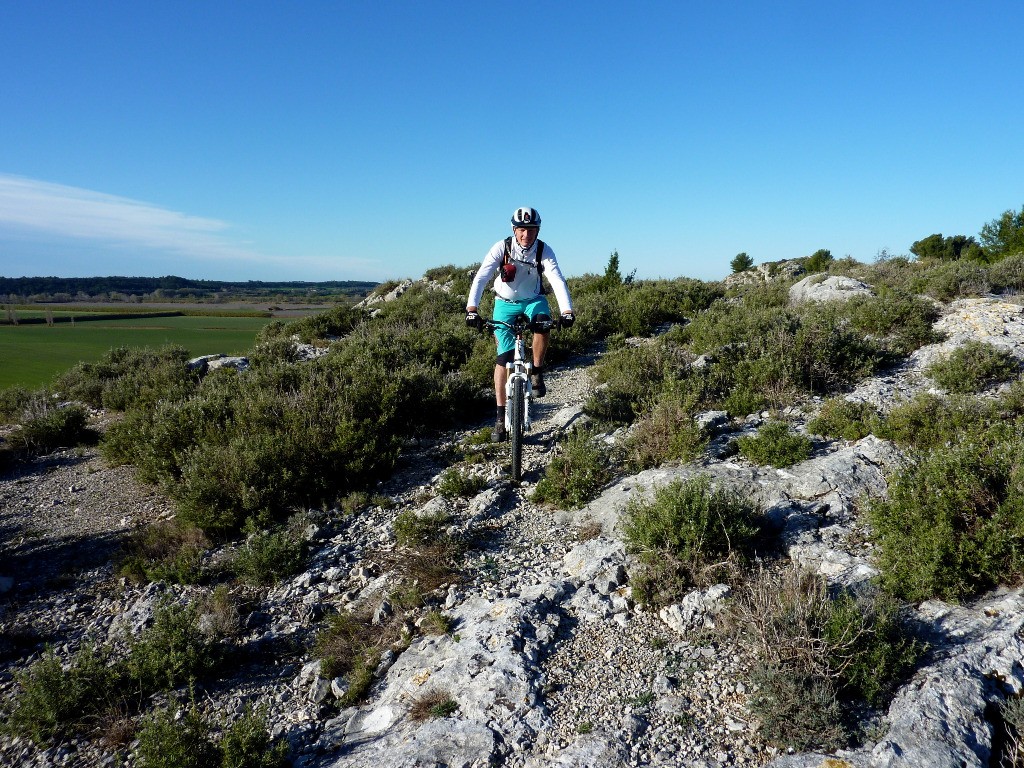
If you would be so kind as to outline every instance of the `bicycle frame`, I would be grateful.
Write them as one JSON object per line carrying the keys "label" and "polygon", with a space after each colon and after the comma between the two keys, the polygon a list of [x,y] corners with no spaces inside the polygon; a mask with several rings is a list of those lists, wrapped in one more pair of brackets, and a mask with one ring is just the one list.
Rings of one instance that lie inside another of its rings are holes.
{"label": "bicycle frame", "polygon": [[515,335],[515,342],[512,361],[506,364],[507,373],[505,387],[506,398],[505,425],[512,447],[512,473],[514,481],[520,481],[522,461],[522,434],[530,430],[531,424],[530,403],[534,396],[531,378],[533,368],[532,359],[527,359],[524,335],[525,331],[546,332],[556,325],[554,321],[530,321],[526,315],[520,314],[511,323],[495,320],[484,321],[484,327],[494,330],[499,327],[505,327]]}

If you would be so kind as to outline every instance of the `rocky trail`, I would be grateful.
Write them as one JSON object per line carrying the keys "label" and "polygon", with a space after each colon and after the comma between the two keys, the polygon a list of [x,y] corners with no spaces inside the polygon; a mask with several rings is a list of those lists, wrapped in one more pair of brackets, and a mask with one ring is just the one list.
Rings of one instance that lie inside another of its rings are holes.
{"label": "rocky trail", "polygon": [[[267,590],[242,589],[238,666],[228,678],[196,690],[206,712],[236,717],[249,702],[267,707],[275,734],[289,739],[295,765],[322,768],[405,766],[676,766],[687,768],[772,765],[776,768],[919,766],[988,766],[995,734],[990,707],[1024,687],[1024,603],[1018,591],[991,594],[973,606],[950,606],[933,600],[918,607],[918,617],[929,629],[935,651],[882,717],[872,741],[840,755],[784,754],[762,742],[748,707],[750,658],[706,628],[714,623],[727,589],[696,590],[678,604],[655,613],[634,604],[628,582],[634,562],[622,545],[619,521],[627,500],[669,480],[705,474],[756,499],[775,523],[790,558],[837,583],[856,585],[875,574],[857,527],[855,503],[863,493],[885,493],[885,476],[903,461],[894,446],[871,436],[854,443],[816,440],[813,458],[784,470],[755,466],[730,456],[729,441],[756,428],[765,416],[736,420],[708,413],[716,437],[701,463],[662,467],[615,481],[582,510],[562,511],[531,502],[531,494],[562,433],[578,424],[589,388],[586,358],[552,369],[528,439],[524,483],[514,487],[507,479],[507,447],[474,468],[487,482],[473,498],[446,499],[435,490],[455,451],[474,430],[412,444],[392,479],[375,490],[391,501],[346,517],[336,510],[309,510],[310,556],[305,573]],[[0,698],[5,706],[17,690],[13,675],[37,658],[46,643],[69,656],[87,636],[111,641],[141,631],[162,593],[195,599],[206,587],[136,586],[116,576],[110,557],[134,527],[173,515],[170,503],[123,468],[108,468],[93,448],[57,452],[0,479]],[[342,681],[325,679],[309,651],[323,617],[335,611],[374,610],[383,622],[397,610],[386,601],[394,579],[388,555],[396,550],[392,522],[401,513],[449,515],[451,533],[471,542],[460,572],[429,607],[447,616],[446,633],[416,632],[407,647],[383,657],[367,699],[357,707],[339,708]],[[22,739],[0,734],[0,764],[32,767],[133,765],[129,744],[114,744],[100,733],[42,749]],[[991,300],[956,303],[942,318],[950,346],[967,337],[1000,342],[1024,358],[1024,319],[1019,306]],[[943,346],[920,349],[903,368],[869,381],[849,396],[888,406],[928,386],[920,370]],[[448,716],[419,720],[411,715],[430,696],[455,702]],[[800,429],[814,407],[787,414]]]}

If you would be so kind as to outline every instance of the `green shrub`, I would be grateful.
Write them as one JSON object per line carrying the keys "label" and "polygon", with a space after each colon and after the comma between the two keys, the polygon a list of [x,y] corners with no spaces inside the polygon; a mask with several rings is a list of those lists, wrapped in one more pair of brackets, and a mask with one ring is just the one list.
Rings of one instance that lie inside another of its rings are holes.
{"label": "green shrub", "polygon": [[807,422],[807,428],[810,433],[853,441],[859,440],[873,432],[878,424],[881,417],[877,408],[869,403],[862,401],[851,401],[841,397],[836,397],[825,401],[816,416]]}
{"label": "green shrub", "polygon": [[946,358],[930,365],[924,372],[948,392],[965,394],[977,392],[982,389],[1004,382],[1016,376],[1020,369],[1020,364],[1014,356],[1007,351],[986,343],[974,340],[970,340],[958,347]]}
{"label": "green shrub", "polygon": [[268,339],[274,336],[297,336],[301,342],[309,344],[320,342],[332,337],[340,337],[349,333],[361,323],[366,315],[360,310],[343,304],[323,312],[288,323],[282,328],[275,327],[272,331],[265,332],[264,338]]}
{"label": "green shrub", "polygon": [[533,496],[535,502],[553,504],[561,508],[579,508],[596,496],[612,477],[608,453],[597,441],[593,433],[585,429],[576,429],[569,433],[560,444],[561,451],[551,461],[545,469],[543,477],[538,481]]}
{"label": "green shrub", "polygon": [[317,634],[313,652],[322,662],[321,675],[331,679],[341,676],[346,678],[348,686],[347,692],[340,702],[341,706],[352,706],[364,698],[373,682],[373,672],[379,662],[381,654],[388,646],[408,645],[408,638],[400,620],[374,626],[368,613],[357,614],[344,612],[330,616],[324,627]]}
{"label": "green shrub", "polygon": [[217,651],[210,638],[200,631],[198,610],[194,605],[183,606],[165,601],[155,612],[152,625],[130,643],[129,654],[124,663],[126,674],[141,693],[173,688],[201,677],[212,670],[218,662]]}
{"label": "green shrub", "polygon": [[445,530],[450,522],[450,515],[444,511],[430,514],[420,514],[410,511],[405,511],[396,516],[393,522],[393,528],[398,545],[406,547],[432,545],[440,543],[446,540]]}
{"label": "green shrub", "polygon": [[123,546],[119,573],[135,581],[163,581],[181,584],[197,584],[203,579],[203,554],[209,547],[209,542],[199,529],[182,525],[176,522],[160,521],[133,533]]}
{"label": "green shrub", "polygon": [[734,304],[719,303],[697,316],[684,332],[693,353],[711,356],[711,365],[702,370],[703,398],[693,400],[695,407],[724,407],[733,415],[744,415],[764,408],[788,405],[798,393],[826,393],[847,388],[875,370],[884,359],[884,351],[879,342],[869,339],[854,329],[838,308],[830,305],[806,304],[796,310],[770,304],[770,296],[751,291]]}
{"label": "green shrub", "polygon": [[902,290],[887,290],[882,288],[876,296],[854,298],[847,302],[843,311],[858,332],[880,340],[894,362],[899,358],[907,356],[919,347],[939,341],[940,337],[933,329],[933,325],[939,317],[939,311],[935,303]]}
{"label": "green shrub", "polygon": [[229,567],[243,583],[253,586],[270,586],[301,572],[304,568],[306,544],[296,531],[288,529],[262,530],[250,534],[234,556]]}
{"label": "green shrub", "polygon": [[853,327],[843,315],[841,307],[831,303],[811,303],[804,307],[787,362],[791,374],[802,390],[809,393],[826,393],[846,389],[874,372],[885,359],[882,347],[876,341],[866,338],[864,333]]}
{"label": "green shrub", "polygon": [[596,386],[584,408],[586,413],[600,421],[612,424],[630,424],[641,414],[647,411],[660,390],[666,378],[678,378],[684,375],[687,367],[685,353],[679,348],[663,342],[621,348],[605,354],[592,370],[592,380]]}
{"label": "green shrub", "polygon": [[684,589],[710,580],[712,571],[741,562],[753,553],[761,530],[759,515],[752,505],[733,492],[713,487],[707,475],[684,481],[676,481],[656,489],[651,499],[635,496],[627,505],[623,525],[625,540],[630,550],[640,554],[643,565],[630,579],[640,602],[662,604],[679,599]]}
{"label": "green shrub", "polygon": [[295,342],[290,338],[270,338],[259,343],[250,350],[248,357],[251,368],[263,370],[282,364],[293,364],[299,361],[299,353]]}
{"label": "green shrub", "polygon": [[669,551],[693,563],[707,562],[736,553],[751,554],[759,528],[759,516],[751,505],[734,493],[720,488],[713,488],[709,476],[702,475],[685,481],[677,480],[655,489],[652,499],[634,496],[627,505],[623,527],[626,542],[633,551]]}
{"label": "green shrub", "polygon": [[1002,259],[992,264],[988,265],[987,272],[991,286],[991,290],[995,293],[1020,293],[1024,288],[1024,253]]}
{"label": "green shrub", "polygon": [[695,422],[689,410],[674,392],[667,392],[657,403],[649,414],[641,419],[623,446],[627,464],[633,471],[640,471],[670,461],[692,461],[702,454],[708,443],[708,437],[704,430]]}
{"label": "green shrub", "polygon": [[1024,575],[1024,552],[1019,543],[1024,535],[1024,478],[1019,461],[1022,443],[1019,426],[1013,435],[991,443],[973,438],[963,444],[935,448],[909,469],[890,480],[888,498],[872,501],[868,514],[876,543],[881,583],[891,594],[912,602],[937,597],[951,602],[966,599],[1000,584],[1018,584]]}
{"label": "green shrub", "polygon": [[244,714],[223,730],[223,736],[218,744],[213,737],[213,729],[192,704],[179,715],[173,708],[155,712],[144,719],[139,735],[135,755],[139,768],[282,768],[291,765],[287,759],[288,743],[283,739],[272,740],[267,732],[266,714],[248,707]]}
{"label": "green shrub", "polygon": [[154,350],[122,347],[112,350],[97,363],[81,363],[56,379],[54,387],[63,397],[82,401],[92,406],[124,411],[134,407],[151,408],[161,401],[185,396],[197,385],[198,372],[187,370],[188,351],[179,346],[170,345]]}
{"label": "green shrub", "polygon": [[980,401],[976,398],[958,397],[947,398],[929,393],[919,393],[913,399],[894,408],[876,425],[875,434],[904,446],[924,450],[961,441],[970,435],[981,435],[996,425],[1000,419],[999,414],[993,405]]}
{"label": "green shrub", "polygon": [[151,408],[133,408],[108,431],[102,449],[111,462],[134,463],[143,479],[160,484],[179,506],[179,518],[218,538],[235,535],[249,517],[267,527],[294,506],[327,504],[349,492],[363,490],[389,474],[407,437],[474,415],[481,398],[479,386],[459,370],[473,354],[478,337],[462,323],[462,298],[415,286],[371,320],[341,308],[282,331],[311,337],[346,333],[322,358],[302,364],[269,361],[242,374],[220,370],[207,375],[196,387],[174,393]]}
{"label": "green shrub", "polygon": [[917,274],[911,282],[911,290],[915,293],[924,293],[940,301],[947,302],[959,298],[985,295],[991,291],[991,285],[985,268],[976,262],[964,260],[958,260],[939,264]]}
{"label": "green shrub", "polygon": [[145,718],[138,734],[138,745],[135,752],[136,764],[142,768],[218,768],[221,764],[219,753],[211,738],[211,728],[195,707],[187,707],[180,719],[172,709],[159,710]]}
{"label": "green shrub", "polygon": [[830,251],[826,249],[819,249],[804,261],[804,266],[808,273],[815,274],[813,273],[827,272],[834,259]]}
{"label": "green shrub", "polygon": [[798,751],[821,750],[833,751],[847,745],[851,735],[845,723],[835,684],[831,679],[817,676],[802,669],[764,664],[758,664],[750,677],[757,689],[749,700],[750,710],[761,720],[760,735],[776,747],[786,749],[791,748]]}
{"label": "green shrub", "polygon": [[731,607],[732,627],[740,643],[757,658],[752,678],[758,688],[750,701],[751,709],[761,721],[761,734],[778,747],[833,750],[848,744],[854,715],[863,704],[884,708],[896,690],[909,676],[926,648],[905,619],[900,605],[876,591],[855,596],[844,592],[833,597],[824,579],[794,568],[781,573],[762,571],[744,585]]}
{"label": "green shrub", "polygon": [[[19,422],[23,413],[34,397],[33,393],[23,387],[11,386],[0,390],[0,423],[12,423]],[[35,397],[45,396],[40,392]]]}
{"label": "green shrub", "polygon": [[88,428],[88,416],[84,408],[78,405],[61,406],[46,399],[39,398],[30,403],[21,423],[8,437],[11,444],[16,450],[32,454],[44,453],[60,447],[74,446],[83,443],[95,442],[96,433]]}
{"label": "green shrub", "polygon": [[424,616],[422,625],[423,629],[427,634],[434,635],[442,635],[449,634],[453,625],[452,619],[448,616],[437,610],[431,610]]}
{"label": "green shrub", "polygon": [[266,712],[247,707],[243,715],[230,725],[225,732],[220,747],[222,768],[284,768],[290,764],[287,758],[288,750],[288,742],[282,738],[274,740],[270,738]]}
{"label": "green shrub", "polygon": [[84,721],[98,714],[112,699],[112,692],[119,684],[118,673],[108,665],[108,654],[105,649],[87,645],[71,658],[67,670],[52,649],[48,649],[41,659],[24,671],[14,674],[18,688],[6,723],[14,732],[29,737],[39,745],[52,739],[69,735]]}
{"label": "green shrub", "polygon": [[805,436],[792,432],[786,422],[770,421],[760,427],[756,436],[745,436],[737,439],[740,454],[754,463],[779,467],[786,467],[809,458],[812,452],[813,442]]}
{"label": "green shrub", "polygon": [[477,495],[486,485],[486,480],[481,476],[451,468],[443,473],[438,483],[438,493],[442,496],[449,499],[458,498],[467,498]]}

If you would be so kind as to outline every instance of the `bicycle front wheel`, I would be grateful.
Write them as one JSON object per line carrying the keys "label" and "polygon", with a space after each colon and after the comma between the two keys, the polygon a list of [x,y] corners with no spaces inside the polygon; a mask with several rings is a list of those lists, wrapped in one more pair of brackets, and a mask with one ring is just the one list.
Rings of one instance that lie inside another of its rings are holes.
{"label": "bicycle front wheel", "polygon": [[524,422],[526,402],[525,391],[525,381],[517,378],[513,383],[510,402],[508,404],[510,411],[510,437],[512,456],[512,476],[514,482],[520,482],[522,472],[522,448],[524,433]]}

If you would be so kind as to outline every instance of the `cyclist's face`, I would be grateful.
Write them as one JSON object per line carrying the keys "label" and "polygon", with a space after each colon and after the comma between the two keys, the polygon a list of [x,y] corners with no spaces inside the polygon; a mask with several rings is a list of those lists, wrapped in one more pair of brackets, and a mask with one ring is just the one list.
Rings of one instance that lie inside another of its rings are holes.
{"label": "cyclist's face", "polygon": [[523,227],[515,227],[514,232],[517,241],[520,246],[525,249],[529,249],[534,243],[537,240],[539,229],[534,227],[527,228]]}

